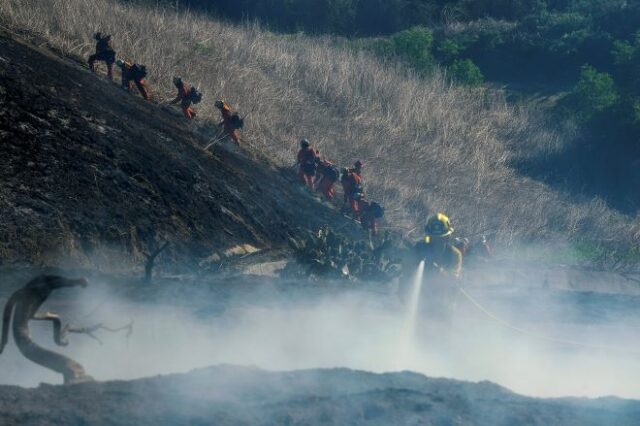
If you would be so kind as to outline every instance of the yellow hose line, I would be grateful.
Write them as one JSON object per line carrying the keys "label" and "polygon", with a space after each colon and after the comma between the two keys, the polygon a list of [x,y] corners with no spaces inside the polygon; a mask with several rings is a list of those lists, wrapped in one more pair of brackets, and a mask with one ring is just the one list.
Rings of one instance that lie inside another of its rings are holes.
{"label": "yellow hose line", "polygon": [[630,351],[620,347],[601,345],[594,345],[572,340],[555,338],[534,333],[513,325],[492,313],[484,307],[465,290],[457,285],[457,288],[466,299],[481,312],[491,319],[505,327],[521,334],[537,339],[559,344],[587,348],[603,351],[623,353],[636,356],[640,356],[640,352],[634,351]]}

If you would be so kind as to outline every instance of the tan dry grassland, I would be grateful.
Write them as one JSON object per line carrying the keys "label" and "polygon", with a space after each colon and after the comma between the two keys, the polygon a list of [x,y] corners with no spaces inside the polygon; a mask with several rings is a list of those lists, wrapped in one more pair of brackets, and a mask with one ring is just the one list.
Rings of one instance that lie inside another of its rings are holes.
{"label": "tan dry grassland", "polygon": [[526,107],[509,105],[501,94],[493,90],[452,87],[440,74],[421,79],[400,65],[382,62],[368,53],[348,48],[339,38],[276,35],[253,24],[231,25],[192,13],[110,0],[0,0],[0,18],[5,25],[37,34],[64,53],[86,57],[94,50],[93,32],[112,33],[117,56],[148,65],[149,81],[157,101],[165,101],[173,97],[172,76],[179,75],[198,86],[206,97],[197,107],[200,119],[218,121],[218,113],[212,106],[217,97],[223,97],[248,116],[244,137],[253,149],[263,150],[282,165],[291,165],[299,138],[308,137],[327,157],[344,166],[360,158],[366,162],[365,183],[369,197],[386,205],[386,225],[408,231],[424,221],[428,212],[445,211],[464,234],[490,233],[504,243],[551,239],[589,239],[630,249],[639,238],[638,221],[620,217],[599,200],[573,200],[541,183],[520,176],[508,165],[513,156],[535,146],[537,152],[552,151],[563,144],[563,135],[549,126],[542,115]]}

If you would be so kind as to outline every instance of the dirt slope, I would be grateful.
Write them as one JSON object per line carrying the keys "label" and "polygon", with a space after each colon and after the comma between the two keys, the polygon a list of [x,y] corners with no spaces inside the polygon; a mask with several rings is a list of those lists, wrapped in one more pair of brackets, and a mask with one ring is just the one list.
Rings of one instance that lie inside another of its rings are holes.
{"label": "dirt slope", "polygon": [[156,241],[171,241],[165,260],[193,264],[238,245],[248,244],[260,248],[283,246],[299,226],[310,227],[337,220],[335,212],[316,203],[294,183],[291,171],[278,170],[263,158],[251,158],[250,154],[217,146],[209,154],[202,150],[209,140],[192,130],[176,108],[161,107],[125,93],[116,84],[94,75],[73,61],[59,58],[47,50],[30,46],[14,35],[3,31],[0,35],[0,152],[0,265],[18,262],[113,268],[141,264],[143,254]]}
{"label": "dirt slope", "polygon": [[164,376],[127,382],[92,383],[65,387],[45,385],[32,389],[4,386],[0,387],[0,424],[61,425],[71,426],[85,424],[116,425],[210,425],[308,425],[312,424],[369,425],[536,425],[635,425],[640,415],[640,403],[615,399],[584,400],[580,399],[545,400],[522,397],[489,382],[471,383],[442,379],[432,379],[413,373],[374,374],[344,369],[302,371],[286,373],[272,373],[256,369],[223,366],[197,370],[187,374]]}

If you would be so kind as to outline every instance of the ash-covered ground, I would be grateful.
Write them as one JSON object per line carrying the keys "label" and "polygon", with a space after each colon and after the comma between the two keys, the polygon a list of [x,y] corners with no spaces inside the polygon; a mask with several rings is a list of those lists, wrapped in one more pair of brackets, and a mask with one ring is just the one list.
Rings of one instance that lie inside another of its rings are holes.
{"label": "ash-covered ground", "polygon": [[554,399],[544,400],[522,397],[489,382],[475,384],[445,379],[432,379],[410,372],[379,374],[343,369],[310,370],[280,373],[245,367],[220,366],[196,370],[186,374],[164,376],[124,382],[91,383],[65,387],[44,385],[36,389],[0,387],[0,424],[79,425],[87,424],[128,425],[302,425],[320,424],[359,425],[582,425],[636,425],[640,414],[640,403],[607,398],[593,401],[578,399]]}
{"label": "ash-covered ground", "polygon": [[0,265],[25,264],[128,270],[144,262],[144,254],[167,241],[171,244],[162,254],[170,263],[191,270],[217,263],[229,253],[244,254],[259,249],[287,248],[289,238],[296,238],[301,230],[328,224],[344,227],[348,222],[331,208],[317,202],[296,184],[294,171],[279,169],[255,151],[232,149],[219,143],[205,151],[216,131],[209,128],[208,137],[185,121],[178,109],[147,102],[122,90],[117,83],[90,73],[76,62],[59,57],[44,47],[37,47],[10,33],[0,31],[0,157],[3,165],[0,169]]}

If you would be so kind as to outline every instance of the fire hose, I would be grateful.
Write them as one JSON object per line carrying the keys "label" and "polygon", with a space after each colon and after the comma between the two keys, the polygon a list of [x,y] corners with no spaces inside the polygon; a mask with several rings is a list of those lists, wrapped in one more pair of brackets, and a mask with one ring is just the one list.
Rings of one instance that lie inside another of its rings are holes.
{"label": "fire hose", "polygon": [[502,326],[520,334],[539,340],[549,341],[548,342],[570,346],[579,347],[608,352],[615,352],[629,355],[640,356],[640,352],[636,351],[631,351],[621,347],[590,344],[568,339],[557,338],[535,333],[514,325],[496,315],[486,308],[466,291],[465,289],[459,286],[456,286],[458,291],[477,309],[487,317]]}

